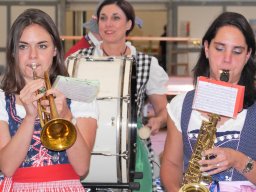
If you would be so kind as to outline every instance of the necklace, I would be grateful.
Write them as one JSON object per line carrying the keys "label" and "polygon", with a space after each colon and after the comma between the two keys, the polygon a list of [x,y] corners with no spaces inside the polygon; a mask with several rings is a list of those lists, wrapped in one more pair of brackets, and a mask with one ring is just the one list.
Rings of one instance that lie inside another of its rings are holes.
{"label": "necklace", "polygon": [[[125,48],[123,52],[124,53],[120,53],[120,56],[126,55],[125,54],[127,50],[127,46],[125,46]],[[104,49],[102,46],[103,55],[104,54],[106,56],[110,56]]]}

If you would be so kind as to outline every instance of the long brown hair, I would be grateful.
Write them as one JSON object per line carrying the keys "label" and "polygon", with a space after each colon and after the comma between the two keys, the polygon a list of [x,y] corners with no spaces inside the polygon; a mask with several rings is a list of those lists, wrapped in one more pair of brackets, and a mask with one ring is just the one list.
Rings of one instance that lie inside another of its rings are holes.
{"label": "long brown hair", "polygon": [[25,80],[20,72],[18,56],[18,49],[19,41],[23,32],[25,28],[32,24],[37,24],[44,28],[50,35],[52,39],[53,43],[56,48],[56,55],[53,59],[52,65],[49,74],[51,82],[53,82],[57,75],[69,76],[64,63],[64,52],[62,44],[58,30],[55,24],[49,15],[41,10],[37,9],[27,9],[17,17],[12,26],[9,33],[7,41],[7,45],[6,60],[7,62],[6,69],[1,85],[2,90],[7,93],[11,93],[18,94],[25,85]]}

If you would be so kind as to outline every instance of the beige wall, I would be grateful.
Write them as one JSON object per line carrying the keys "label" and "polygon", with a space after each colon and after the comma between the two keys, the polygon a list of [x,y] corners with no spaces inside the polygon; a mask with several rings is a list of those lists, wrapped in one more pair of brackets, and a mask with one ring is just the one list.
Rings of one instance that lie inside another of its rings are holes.
{"label": "beige wall", "polygon": [[[166,23],[167,25],[167,12],[165,11],[136,11],[136,15],[143,20],[143,26],[141,29],[137,26],[135,27],[133,31],[130,35],[133,36],[151,36],[156,37],[160,36],[163,32],[163,28]],[[150,42],[146,41],[136,41],[138,42],[133,42],[139,50],[142,50],[146,52],[152,50],[153,48],[153,53],[155,54],[156,50],[157,52],[159,42],[157,41]]]}
{"label": "beige wall", "polygon": [[[178,7],[178,16],[177,20],[178,20],[177,32],[178,36],[184,36],[184,23],[189,22],[190,26],[190,37],[197,38],[201,39],[212,20],[223,11],[223,10],[222,6],[182,6]],[[178,63],[188,63],[188,70],[190,75],[191,75],[191,71],[195,64],[198,58],[198,53],[189,53],[185,54],[182,54],[178,55]],[[195,47],[191,42],[190,44],[181,45],[179,46],[191,47]],[[178,74],[182,74],[182,72],[178,70]],[[181,66],[180,70],[184,70]],[[196,13],[200,13],[201,14],[196,14]]]}
{"label": "beige wall", "polygon": [[[211,23],[220,13],[224,11],[223,5],[209,6],[193,6],[189,5],[187,6],[179,6],[177,12],[178,13],[177,18],[177,32],[178,36],[184,36],[183,30],[184,26],[182,26],[185,22],[189,22],[190,24],[190,37],[194,38],[198,38],[201,39],[204,34]],[[243,14],[248,20],[252,19],[256,19],[255,11],[256,9],[256,5],[252,6],[226,6],[226,10],[229,11],[234,11]],[[189,53],[187,54],[179,55],[178,60],[181,63],[188,62],[190,74],[191,74],[191,71],[195,64],[198,58],[199,53]],[[192,47],[195,45],[190,44],[187,46]],[[183,46],[185,45],[180,45]]]}
{"label": "beige wall", "polygon": [[56,20],[55,14],[57,10],[56,11],[55,7],[51,6],[11,6],[11,22],[13,22],[18,16],[19,15],[25,10],[29,8],[36,8],[40,9],[45,12],[49,14],[53,20],[53,21],[57,21]]}
{"label": "beige wall", "polygon": [[[132,31],[130,35],[133,36],[160,36],[163,32],[163,27],[167,22],[167,12],[165,11],[147,11],[143,10],[141,11],[136,11],[136,16],[137,16],[143,20],[143,26],[144,27],[140,28],[136,25],[133,31]],[[77,33],[73,34],[73,18],[72,20],[73,15],[72,11],[67,11],[66,14],[66,34],[64,35],[82,35],[82,21],[78,22],[76,28],[76,32]],[[158,42],[156,41],[152,42],[138,41],[137,42],[133,42],[139,50],[149,51],[147,50],[152,48],[155,52],[157,48],[158,50]],[[87,18],[85,19],[90,20],[92,15],[94,14],[94,10],[88,10],[86,13]],[[66,40],[65,45],[66,50],[67,50],[72,46],[73,42],[74,41],[67,41]],[[78,11],[77,11],[79,16],[79,12],[80,12],[81,15],[81,11]]]}

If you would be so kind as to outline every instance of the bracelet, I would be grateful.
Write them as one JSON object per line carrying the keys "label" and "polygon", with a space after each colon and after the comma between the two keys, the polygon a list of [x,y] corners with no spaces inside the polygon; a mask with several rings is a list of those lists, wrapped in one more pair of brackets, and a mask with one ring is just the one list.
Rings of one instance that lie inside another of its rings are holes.
{"label": "bracelet", "polygon": [[243,170],[242,169],[242,174],[248,173],[249,172],[253,169],[254,165],[254,160],[250,157],[248,155],[248,161]]}

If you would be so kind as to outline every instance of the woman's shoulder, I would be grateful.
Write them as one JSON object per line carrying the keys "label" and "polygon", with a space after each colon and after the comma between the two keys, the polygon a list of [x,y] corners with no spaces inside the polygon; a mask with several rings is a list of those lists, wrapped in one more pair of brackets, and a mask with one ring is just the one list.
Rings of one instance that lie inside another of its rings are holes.
{"label": "woman's shoulder", "polygon": [[185,97],[186,96],[188,92],[185,92],[178,94],[171,99],[170,104],[171,105],[175,105],[177,107],[182,105],[184,101]]}
{"label": "woman's shoulder", "polygon": [[175,125],[180,132],[181,130],[180,122],[181,120],[182,107],[186,94],[187,93],[181,93],[173,97],[169,103],[167,105],[167,111],[172,120],[174,121]]}
{"label": "woman's shoulder", "polygon": [[5,97],[5,93],[1,88],[0,90],[0,100],[2,101]]}
{"label": "woman's shoulder", "polygon": [[185,99],[189,99],[185,97],[187,96],[191,97],[191,93],[193,93],[193,89],[192,91],[184,92],[181,93],[177,95],[172,98],[168,105],[168,109],[169,109],[175,113],[176,113],[178,110],[180,115],[181,111],[181,110],[183,106]]}
{"label": "woman's shoulder", "polygon": [[143,60],[147,59],[151,60],[152,59],[155,61],[157,61],[157,58],[153,56],[148,54],[141,51],[138,51],[135,46],[134,47],[130,41],[126,41],[126,43],[125,43],[128,48],[129,48],[131,52],[131,56],[132,55],[138,58],[139,59],[145,59]]}
{"label": "woman's shoulder", "polygon": [[8,121],[8,116],[6,110],[3,109],[6,109],[5,93],[1,88],[0,90],[0,109],[1,107],[0,114],[0,120]]}
{"label": "woman's shoulder", "polygon": [[5,108],[5,102],[6,104],[5,97],[5,93],[1,88],[0,90],[0,108]]}

